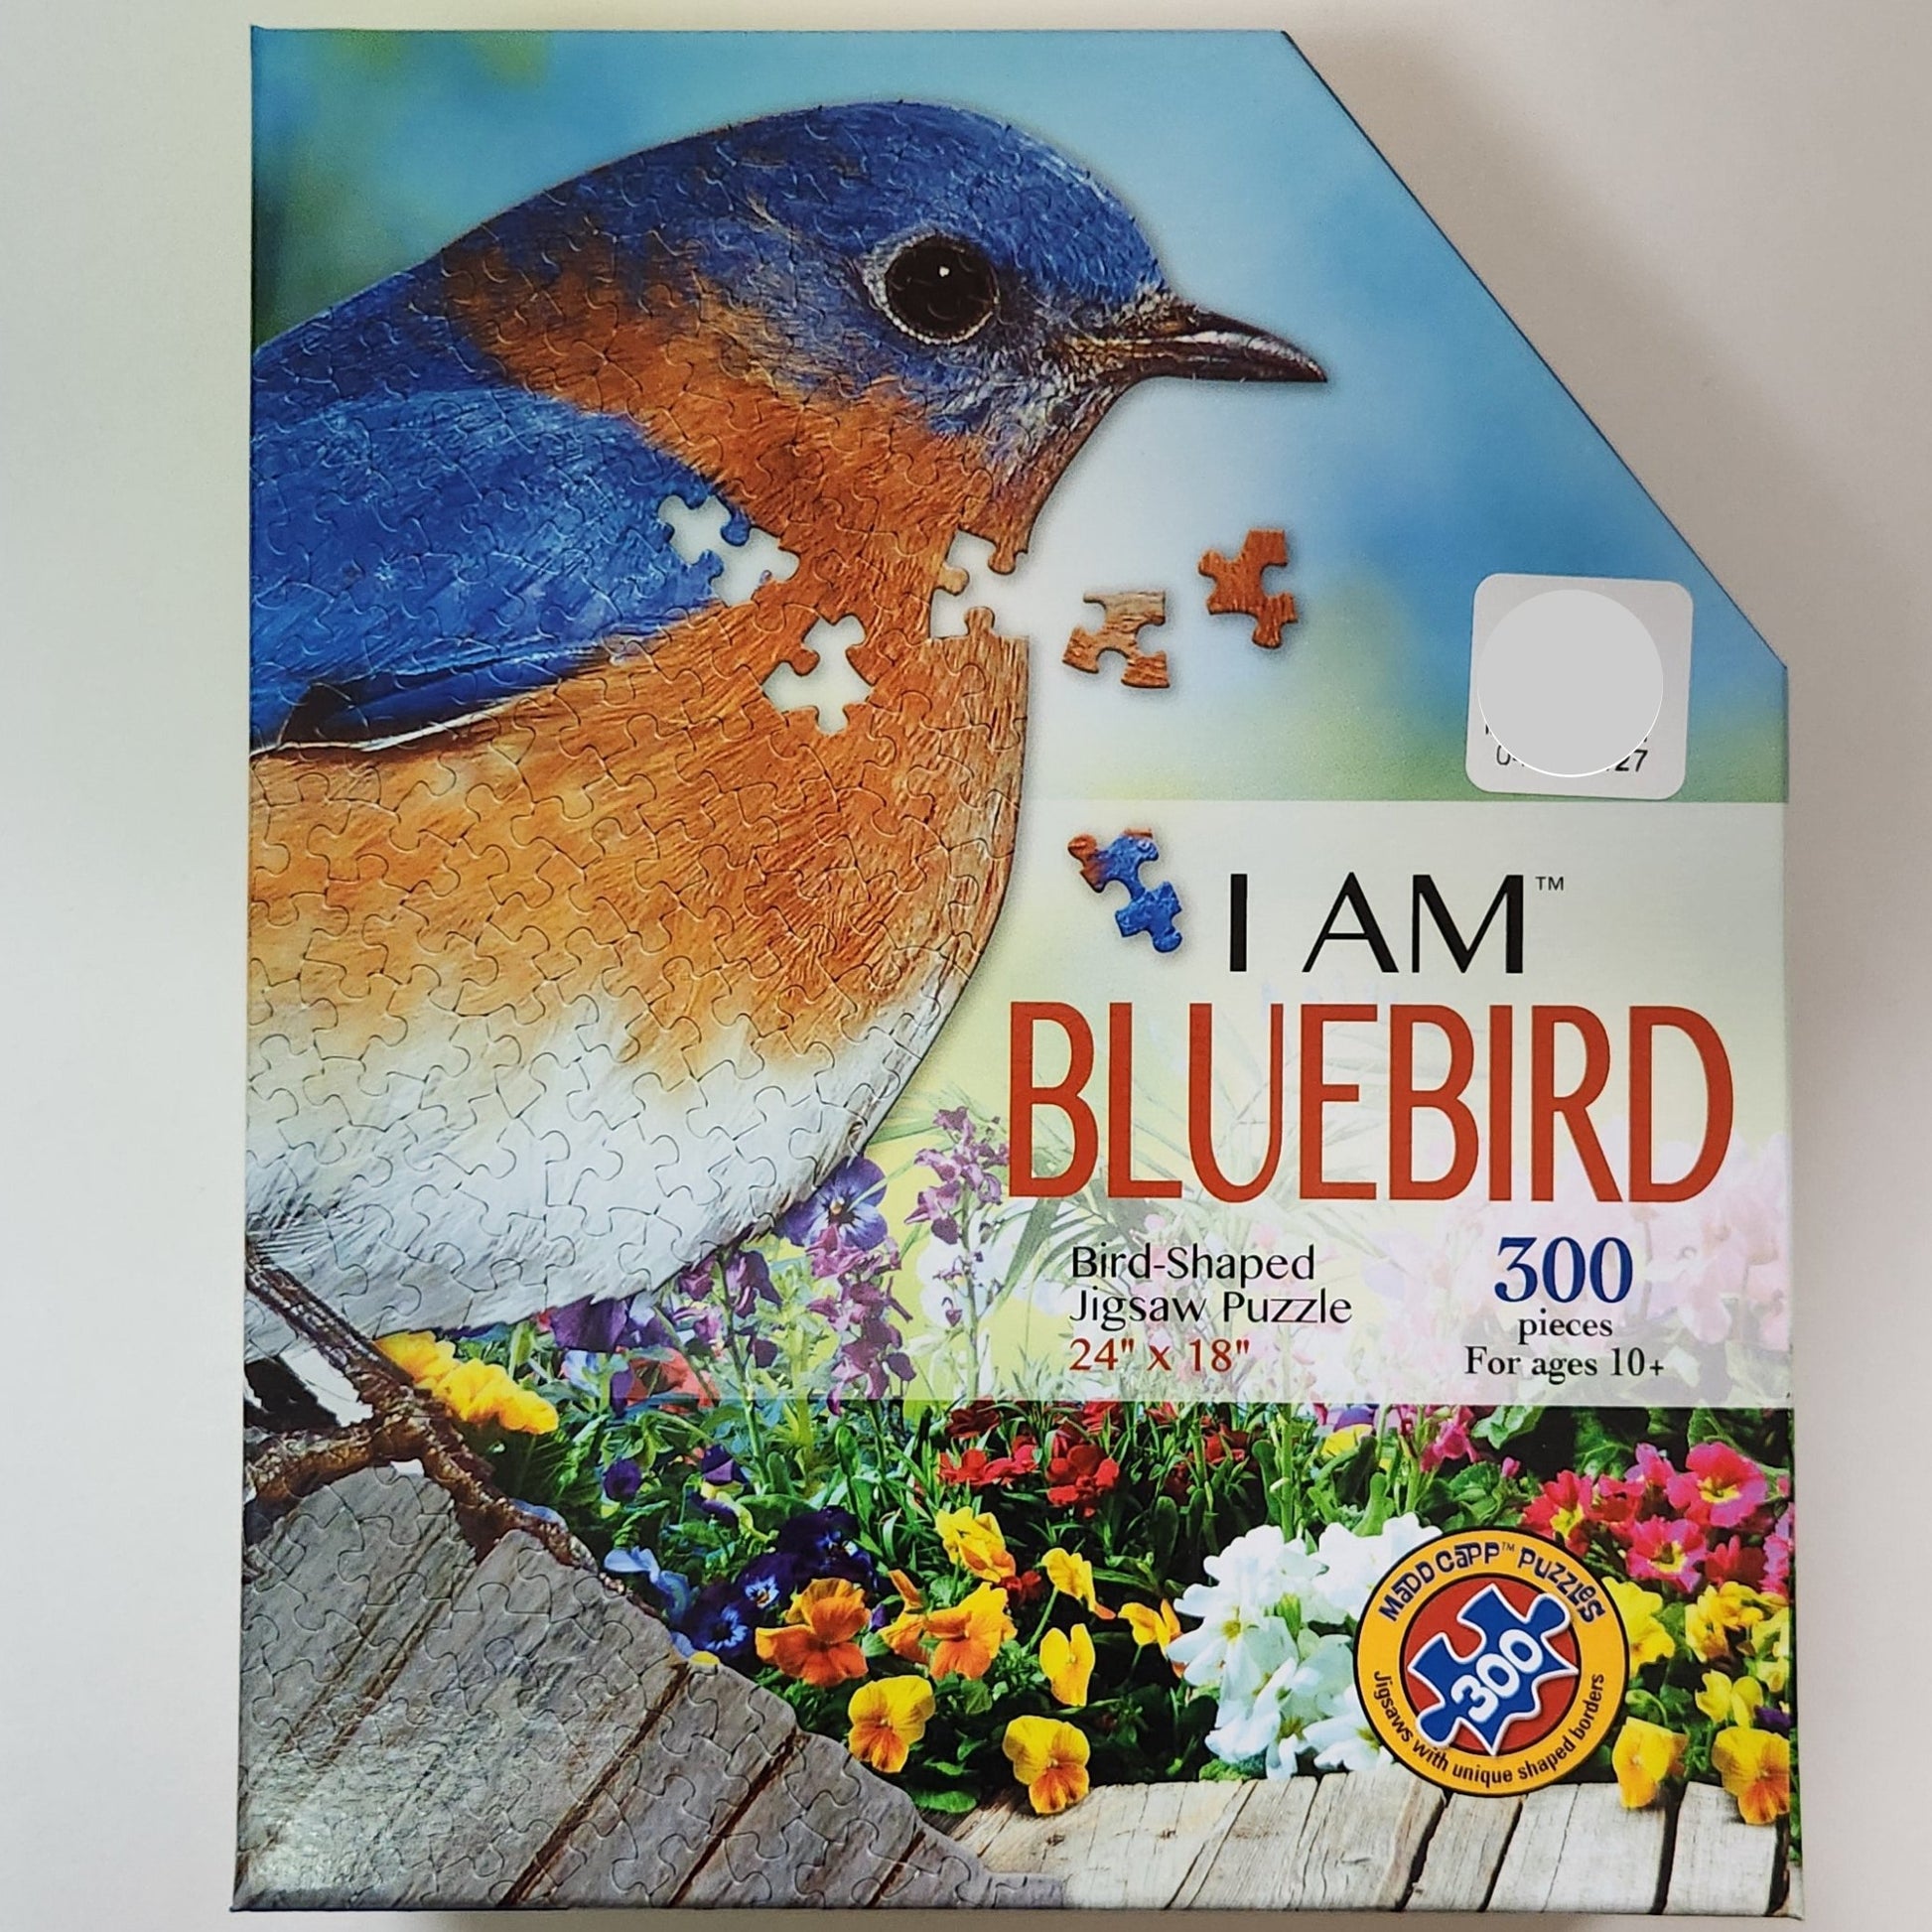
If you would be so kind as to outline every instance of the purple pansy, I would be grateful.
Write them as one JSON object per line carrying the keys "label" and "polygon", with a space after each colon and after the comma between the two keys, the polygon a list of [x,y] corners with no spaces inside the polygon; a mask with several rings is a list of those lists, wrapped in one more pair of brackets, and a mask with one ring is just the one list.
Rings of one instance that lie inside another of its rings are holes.
{"label": "purple pansy", "polygon": [[887,1225],[884,1214],[885,1178],[882,1169],[864,1156],[856,1156],[839,1165],[808,1196],[779,1217],[776,1230],[787,1240],[802,1248],[816,1248],[830,1234],[839,1245],[867,1249],[878,1246],[886,1237]]}
{"label": "purple pansy", "polygon": [[636,1496],[642,1485],[642,1469],[635,1459],[627,1456],[615,1459],[604,1471],[600,1482],[604,1493],[610,1500],[621,1504],[629,1502]]}

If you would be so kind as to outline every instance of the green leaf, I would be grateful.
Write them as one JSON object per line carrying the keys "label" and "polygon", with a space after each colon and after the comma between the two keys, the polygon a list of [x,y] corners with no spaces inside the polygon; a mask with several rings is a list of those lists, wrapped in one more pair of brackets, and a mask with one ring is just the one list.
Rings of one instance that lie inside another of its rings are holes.
{"label": "green leaf", "polygon": [[1471,1434],[1492,1447],[1499,1448],[1515,1438],[1535,1428],[1544,1413],[1539,1405],[1507,1405],[1499,1407],[1472,1425]]}
{"label": "green leaf", "polygon": [[956,1789],[910,1789],[907,1794],[920,1809],[941,1814],[964,1815],[976,1809],[979,1801],[973,1792]]}

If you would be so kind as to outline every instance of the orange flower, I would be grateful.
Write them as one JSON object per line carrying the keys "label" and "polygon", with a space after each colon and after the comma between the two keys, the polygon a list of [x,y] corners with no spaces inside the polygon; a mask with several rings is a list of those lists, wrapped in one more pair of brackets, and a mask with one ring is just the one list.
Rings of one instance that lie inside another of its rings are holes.
{"label": "orange flower", "polygon": [[848,1741],[851,1752],[877,1771],[890,1775],[897,1774],[906,1763],[911,1746],[919,1741],[934,1711],[934,1698],[929,1685],[915,1677],[896,1677],[865,1684],[854,1693],[847,1707],[851,1725]]}
{"label": "orange flower", "polygon": [[794,1596],[782,1627],[756,1631],[757,1654],[790,1677],[822,1689],[867,1676],[867,1664],[856,1638],[868,1621],[864,1595],[856,1586],[844,1580],[822,1579],[812,1583]]}
{"label": "orange flower", "polygon": [[1712,1746],[1712,1764],[1721,1776],[1725,1789],[1736,1800],[1741,1818],[1750,1825],[1769,1825],[1790,1810],[1790,1754],[1788,1740],[1781,1734],[1739,1725],[1719,1731]]}
{"label": "orange flower", "polygon": [[1054,1815],[1085,1796],[1090,1786],[1087,1765],[1089,1742],[1075,1726],[1061,1720],[1042,1717],[1021,1717],[1009,1723],[1003,1740],[1003,1750],[1013,1764],[1016,1779],[1027,1786],[1032,1807],[1039,1815]]}
{"label": "orange flower", "polygon": [[1007,1612],[1006,1593],[995,1585],[983,1585],[956,1605],[925,1614],[925,1634],[936,1642],[929,1669],[935,1682],[954,1674],[968,1679],[983,1678],[1003,1643],[1016,1635],[1016,1628]]}
{"label": "orange flower", "polygon": [[880,1630],[879,1635],[889,1650],[903,1660],[919,1664],[925,1661],[923,1643],[926,1633],[924,1617],[916,1609],[906,1609]]}

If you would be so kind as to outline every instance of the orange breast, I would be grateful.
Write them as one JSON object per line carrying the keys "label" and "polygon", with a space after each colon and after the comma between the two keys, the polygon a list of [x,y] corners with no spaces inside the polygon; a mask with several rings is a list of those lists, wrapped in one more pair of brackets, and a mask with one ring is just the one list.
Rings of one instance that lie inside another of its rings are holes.
{"label": "orange breast", "polygon": [[[571,677],[476,724],[382,751],[296,750],[255,759],[251,949],[258,1032],[299,999],[326,1052],[350,1054],[427,1019],[426,1006],[549,1035],[587,994],[623,1015],[632,1049],[661,1062],[667,1042],[701,1071],[707,1039],[749,1035],[762,1053],[831,1065],[857,1029],[880,1014],[954,999],[990,935],[1011,866],[1024,740],[1027,652],[978,614],[968,637],[930,639],[927,607],[954,531],[987,505],[987,482],[972,453],[928,434],[888,394],[816,404],[747,378],[726,332],[672,332],[588,284],[546,294],[542,322],[496,308],[494,350],[532,385],[625,414],[710,477],[801,559],[797,574],[737,607],[708,609],[640,651]],[[807,670],[802,641],[813,622],[852,614],[867,629],[850,661],[875,687],[838,734],[821,733],[811,712],[778,713],[759,687],[780,661]]]}

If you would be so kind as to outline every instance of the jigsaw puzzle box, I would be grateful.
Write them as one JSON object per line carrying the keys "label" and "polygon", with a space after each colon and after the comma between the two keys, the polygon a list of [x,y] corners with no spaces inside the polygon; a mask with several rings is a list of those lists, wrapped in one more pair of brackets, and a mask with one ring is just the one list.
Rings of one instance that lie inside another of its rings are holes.
{"label": "jigsaw puzzle box", "polygon": [[256,37],[246,1460],[238,1902],[248,1907],[638,1904],[1332,1906],[1771,1914],[1795,1909],[1799,1876],[1781,874],[1785,679],[1776,659],[1291,44],[1277,35],[899,36],[262,34]]}

